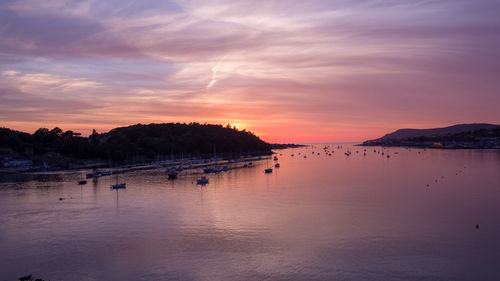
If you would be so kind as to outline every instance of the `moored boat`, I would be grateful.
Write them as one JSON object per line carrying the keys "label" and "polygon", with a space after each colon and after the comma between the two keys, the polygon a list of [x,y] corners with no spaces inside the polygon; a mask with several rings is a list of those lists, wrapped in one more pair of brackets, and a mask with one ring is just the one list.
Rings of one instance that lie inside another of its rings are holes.
{"label": "moored boat", "polygon": [[168,172],[168,179],[176,179],[178,175],[178,173],[173,169],[169,171]]}
{"label": "moored boat", "polygon": [[197,179],[197,184],[204,185],[209,183],[209,180],[204,176],[203,176],[199,179]]}
{"label": "moored boat", "polygon": [[126,183],[118,183],[120,184],[115,184],[110,187],[113,189],[121,189],[126,188]]}

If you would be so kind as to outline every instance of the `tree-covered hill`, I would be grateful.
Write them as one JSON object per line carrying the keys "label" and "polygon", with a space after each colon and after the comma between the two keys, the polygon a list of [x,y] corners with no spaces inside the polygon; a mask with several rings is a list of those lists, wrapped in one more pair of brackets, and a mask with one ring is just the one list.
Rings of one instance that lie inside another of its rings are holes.
{"label": "tree-covered hill", "polygon": [[271,145],[263,141],[252,133],[245,130],[239,130],[228,126],[224,127],[220,125],[211,125],[195,123],[188,124],[174,123],[168,123],[166,124],[153,124],[145,125],[139,124],[131,126],[118,128],[112,130],[108,133],[96,136],[92,135],[89,137],[92,143],[100,143],[102,152],[110,151],[112,159],[126,159],[128,155],[140,154],[151,158],[159,154],[190,155],[203,155],[217,153],[255,153],[264,154],[271,153]]}
{"label": "tree-covered hill", "polygon": [[159,158],[186,156],[206,157],[215,153],[219,156],[226,153],[239,154],[271,154],[271,145],[263,141],[251,132],[225,126],[194,123],[187,124],[181,123],[146,124],[140,124],[112,129],[110,132],[100,134],[95,131],[88,137],[83,137],[78,133],[71,131],[64,131],[57,127],[51,130],[42,127],[32,134],[17,131],[6,128],[0,128],[0,153],[10,151],[18,155],[35,157],[52,153],[66,157],[85,160],[100,159],[115,161],[136,160],[153,160]]}

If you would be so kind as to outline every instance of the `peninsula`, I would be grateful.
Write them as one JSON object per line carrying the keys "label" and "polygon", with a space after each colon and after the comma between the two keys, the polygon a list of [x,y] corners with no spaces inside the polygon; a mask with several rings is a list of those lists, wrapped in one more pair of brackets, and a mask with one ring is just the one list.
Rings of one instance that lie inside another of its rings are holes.
{"label": "peninsula", "polygon": [[90,136],[84,138],[81,134],[71,131],[64,131],[57,127],[53,129],[40,128],[32,134],[13,130],[6,128],[0,128],[0,168],[13,171],[52,170],[103,165],[113,165],[150,162],[154,161],[189,158],[204,159],[213,157],[228,159],[251,155],[272,155],[272,149],[291,147],[295,144],[271,144],[262,140],[252,132],[229,126],[193,123],[162,123],[160,124],[138,124],[130,126],[116,128],[104,133],[98,133],[95,129]]}
{"label": "peninsula", "polygon": [[414,147],[433,148],[456,149],[496,149],[500,148],[500,125],[480,123],[474,123],[472,124],[460,124],[442,128],[424,129],[401,129],[374,140],[370,140],[363,142],[362,146],[397,146]]}

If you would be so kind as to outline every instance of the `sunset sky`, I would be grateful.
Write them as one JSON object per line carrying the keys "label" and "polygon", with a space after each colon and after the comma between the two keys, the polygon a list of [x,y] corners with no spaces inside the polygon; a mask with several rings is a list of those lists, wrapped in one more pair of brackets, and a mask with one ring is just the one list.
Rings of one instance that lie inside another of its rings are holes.
{"label": "sunset sky", "polygon": [[268,142],[360,141],[378,137],[397,128],[424,128],[476,122],[500,123],[500,1],[475,0],[435,1],[345,1],[251,0],[184,1],[114,0],[110,1],[32,0],[1,0],[0,5],[0,126],[31,132],[40,127],[69,129],[88,134],[94,128],[102,133],[114,127],[139,123],[190,122],[229,124],[252,131]]}

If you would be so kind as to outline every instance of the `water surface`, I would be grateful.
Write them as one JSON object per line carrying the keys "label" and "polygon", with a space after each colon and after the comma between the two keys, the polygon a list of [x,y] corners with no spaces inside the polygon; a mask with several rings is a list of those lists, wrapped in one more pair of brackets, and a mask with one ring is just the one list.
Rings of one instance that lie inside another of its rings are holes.
{"label": "water surface", "polygon": [[[254,167],[236,169],[208,176],[211,183],[202,187],[193,182],[203,174],[201,170],[182,171],[177,180],[169,181],[163,169],[139,171],[98,179],[80,187],[76,182],[86,171],[39,177],[29,181],[0,183],[0,280],[14,280],[29,273],[50,280],[358,280],[500,280],[500,152],[490,150],[432,150],[368,147],[365,156],[363,147],[343,146],[328,157],[319,146],[277,151],[281,167],[274,170],[272,174],[264,174],[264,169],[275,164],[271,159],[254,162]],[[118,181],[127,183],[127,189],[115,191],[109,187]],[[343,153],[348,150],[353,151],[349,157]]]}

